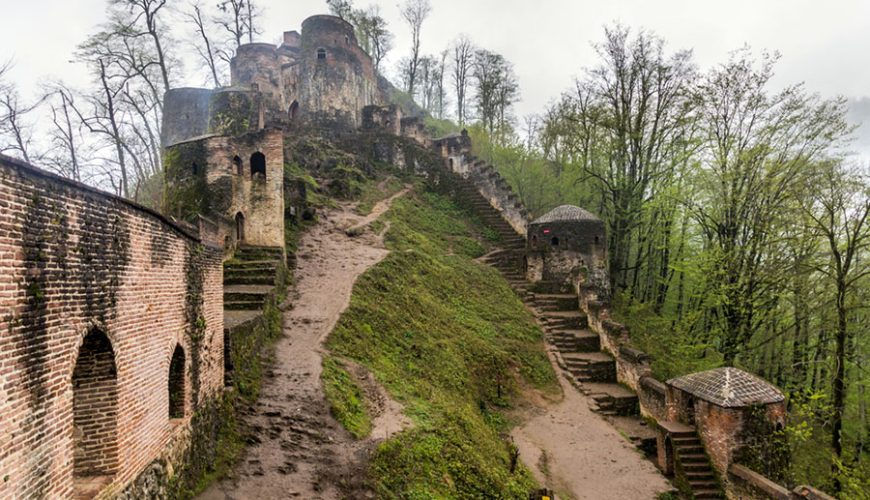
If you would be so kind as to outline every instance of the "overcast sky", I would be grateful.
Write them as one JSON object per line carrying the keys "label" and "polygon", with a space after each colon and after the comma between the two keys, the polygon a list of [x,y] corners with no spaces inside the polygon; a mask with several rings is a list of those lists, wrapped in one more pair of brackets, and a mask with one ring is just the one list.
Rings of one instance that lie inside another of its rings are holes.
{"label": "overcast sky", "polygon": [[[517,107],[517,116],[538,112],[572,84],[574,78],[595,61],[591,44],[602,39],[602,26],[618,21],[630,27],[653,30],[666,40],[670,49],[691,48],[701,69],[726,60],[730,51],[747,44],[757,49],[779,50],[782,54],[775,81],[776,85],[805,82],[808,89],[826,96],[842,95],[854,99],[870,96],[870,1],[864,0],[488,0],[431,0],[433,11],[423,28],[423,52],[436,54],[460,33],[466,33],[480,46],[501,53],[514,63],[521,84],[522,100]],[[16,65],[11,76],[25,92],[46,77],[62,77],[74,84],[86,83],[81,67],[68,63],[75,45],[82,41],[105,17],[106,0],[2,0],[4,24],[0,32],[0,61],[13,57]],[[298,29],[305,16],[327,12],[324,0],[259,0],[266,13],[260,25],[265,29],[260,41],[278,42],[283,31]],[[396,46],[387,64],[393,64],[407,50],[409,35],[399,17],[398,0],[370,1],[356,0],[358,8],[376,2],[396,35]],[[853,118],[870,121],[870,105],[857,106]],[[860,131],[870,153],[870,123]],[[182,7],[187,0],[169,0],[170,4]],[[205,82],[193,81],[185,83],[197,85]],[[204,0],[209,5],[217,0]]]}

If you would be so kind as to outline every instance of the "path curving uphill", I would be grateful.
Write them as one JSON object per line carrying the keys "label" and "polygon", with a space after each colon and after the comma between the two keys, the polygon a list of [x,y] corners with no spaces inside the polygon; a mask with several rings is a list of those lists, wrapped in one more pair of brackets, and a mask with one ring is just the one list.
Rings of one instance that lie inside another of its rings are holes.
{"label": "path curving uphill", "polygon": [[[359,229],[377,219],[388,209],[393,201],[409,192],[408,187],[376,205],[369,216],[355,215],[351,204],[324,213],[319,223],[303,235],[297,252],[298,268],[295,273],[296,283],[288,302],[292,307],[283,315],[283,334],[275,346],[275,359],[266,375],[258,401],[245,418],[253,432],[243,459],[231,476],[213,485],[198,498],[205,500],[227,500],[293,498],[343,498],[352,490],[356,498],[368,496],[362,481],[365,475],[361,469],[374,441],[356,441],[331,417],[320,379],[324,349],[323,344],[349,303],[353,286],[359,276],[382,260],[388,253],[383,244],[383,234],[359,233]],[[386,415],[375,416],[372,436],[383,439],[407,426],[399,405],[389,401],[384,406]]]}

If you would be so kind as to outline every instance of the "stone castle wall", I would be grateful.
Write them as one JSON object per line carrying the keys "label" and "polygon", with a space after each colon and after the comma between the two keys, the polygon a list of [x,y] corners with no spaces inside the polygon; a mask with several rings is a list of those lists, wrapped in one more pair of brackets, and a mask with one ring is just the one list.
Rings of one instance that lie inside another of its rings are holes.
{"label": "stone castle wall", "polygon": [[[223,348],[222,249],[203,245],[197,237],[157,214],[124,200],[53,175],[7,157],[0,157],[0,370],[0,498],[71,498],[84,474],[101,475],[104,496],[122,490],[184,434],[193,411],[220,391],[223,385]],[[183,377],[173,384],[175,408],[182,416],[170,419],[170,359],[180,346]]]}

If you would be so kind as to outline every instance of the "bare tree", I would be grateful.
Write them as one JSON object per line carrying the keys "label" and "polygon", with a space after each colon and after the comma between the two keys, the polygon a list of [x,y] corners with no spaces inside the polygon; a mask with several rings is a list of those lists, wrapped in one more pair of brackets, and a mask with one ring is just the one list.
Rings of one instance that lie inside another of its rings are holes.
{"label": "bare tree", "polygon": [[405,4],[401,7],[401,15],[411,29],[412,35],[412,42],[411,53],[407,60],[403,71],[406,75],[405,81],[407,85],[405,90],[414,98],[416,90],[418,68],[420,63],[420,39],[422,24],[431,12],[431,6],[428,0],[407,0]]}
{"label": "bare tree", "polygon": [[203,64],[208,70],[211,76],[212,81],[215,87],[220,87],[221,85],[217,63],[217,48],[214,46],[207,28],[208,24],[208,16],[204,16],[202,4],[198,2],[189,5],[189,11],[184,14],[188,22],[192,23],[195,29],[196,34],[199,39],[199,43],[193,43],[194,48]]}
{"label": "bare tree", "polygon": [[467,119],[467,93],[475,49],[473,44],[467,36],[462,35],[454,41],[452,47],[452,80],[454,91],[456,98],[457,116],[457,120],[460,125],[464,125]]}
{"label": "bare tree", "polygon": [[259,9],[254,5],[252,0],[223,0],[216,6],[222,14],[215,19],[215,23],[226,31],[231,38],[230,43],[231,49],[221,50],[221,57],[228,62],[237,48],[242,45],[242,41],[246,36],[250,44],[253,40],[253,35],[262,33],[255,24],[260,14]]}
{"label": "bare tree", "polygon": [[30,104],[23,103],[15,85],[6,81],[3,76],[11,69],[11,60],[0,66],[0,153],[15,152],[26,162],[31,163],[31,148],[33,137],[32,125],[27,121],[27,115],[37,107],[41,101]]}
{"label": "bare tree", "polygon": [[46,165],[60,175],[70,178],[78,182],[82,181],[81,149],[85,141],[80,132],[75,110],[75,98],[72,90],[60,82],[49,86],[46,90],[46,99],[49,106],[52,126],[48,134],[51,146],[44,160]]}
{"label": "bare tree", "polygon": [[[146,35],[152,40],[156,62],[160,70],[164,92],[170,88],[170,61],[174,67],[178,61],[171,61],[163,46],[164,39],[168,36],[165,30],[160,26],[158,18],[162,9],[166,6],[167,0],[111,0],[112,5],[126,9],[131,16],[122,20],[125,28],[116,28],[117,33],[132,37],[137,37]],[[145,31],[140,31],[140,27]]]}

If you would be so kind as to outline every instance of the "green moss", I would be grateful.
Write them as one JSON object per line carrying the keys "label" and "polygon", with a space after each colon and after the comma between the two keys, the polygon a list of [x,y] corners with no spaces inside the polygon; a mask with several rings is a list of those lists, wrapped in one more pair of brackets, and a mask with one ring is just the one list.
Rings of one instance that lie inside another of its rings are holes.
{"label": "green moss", "polygon": [[513,404],[523,383],[548,391],[557,391],[556,379],[543,347],[543,334],[515,294],[495,270],[476,263],[461,248],[470,247],[468,240],[480,230],[470,225],[468,215],[444,197],[425,193],[418,198],[398,198],[387,215],[392,225],[385,240],[392,253],[358,280],[349,307],[330,336],[327,345],[336,354],[352,359],[370,369],[382,385],[407,408],[405,412],[413,419],[415,427],[380,445],[371,460],[371,479],[380,497],[424,498],[525,498],[536,482],[524,466],[510,472],[510,447],[500,436],[509,428],[501,411]]}
{"label": "green moss", "polygon": [[249,132],[252,118],[255,114],[256,108],[255,104],[247,94],[239,92],[220,92],[212,95],[210,102],[210,114],[209,133],[236,136]]}
{"label": "green moss", "polygon": [[177,145],[167,149],[164,155],[164,175],[166,180],[164,189],[163,206],[163,212],[184,221],[195,222],[198,215],[211,213],[211,198],[206,180],[207,167],[206,162],[207,155],[204,141],[196,141]]}
{"label": "green moss", "polygon": [[324,391],[327,399],[330,403],[330,408],[333,415],[355,438],[360,439],[369,435],[372,427],[371,419],[361,390],[354,379],[341,362],[331,357],[325,357],[323,361],[323,370],[321,376],[324,386]]}

